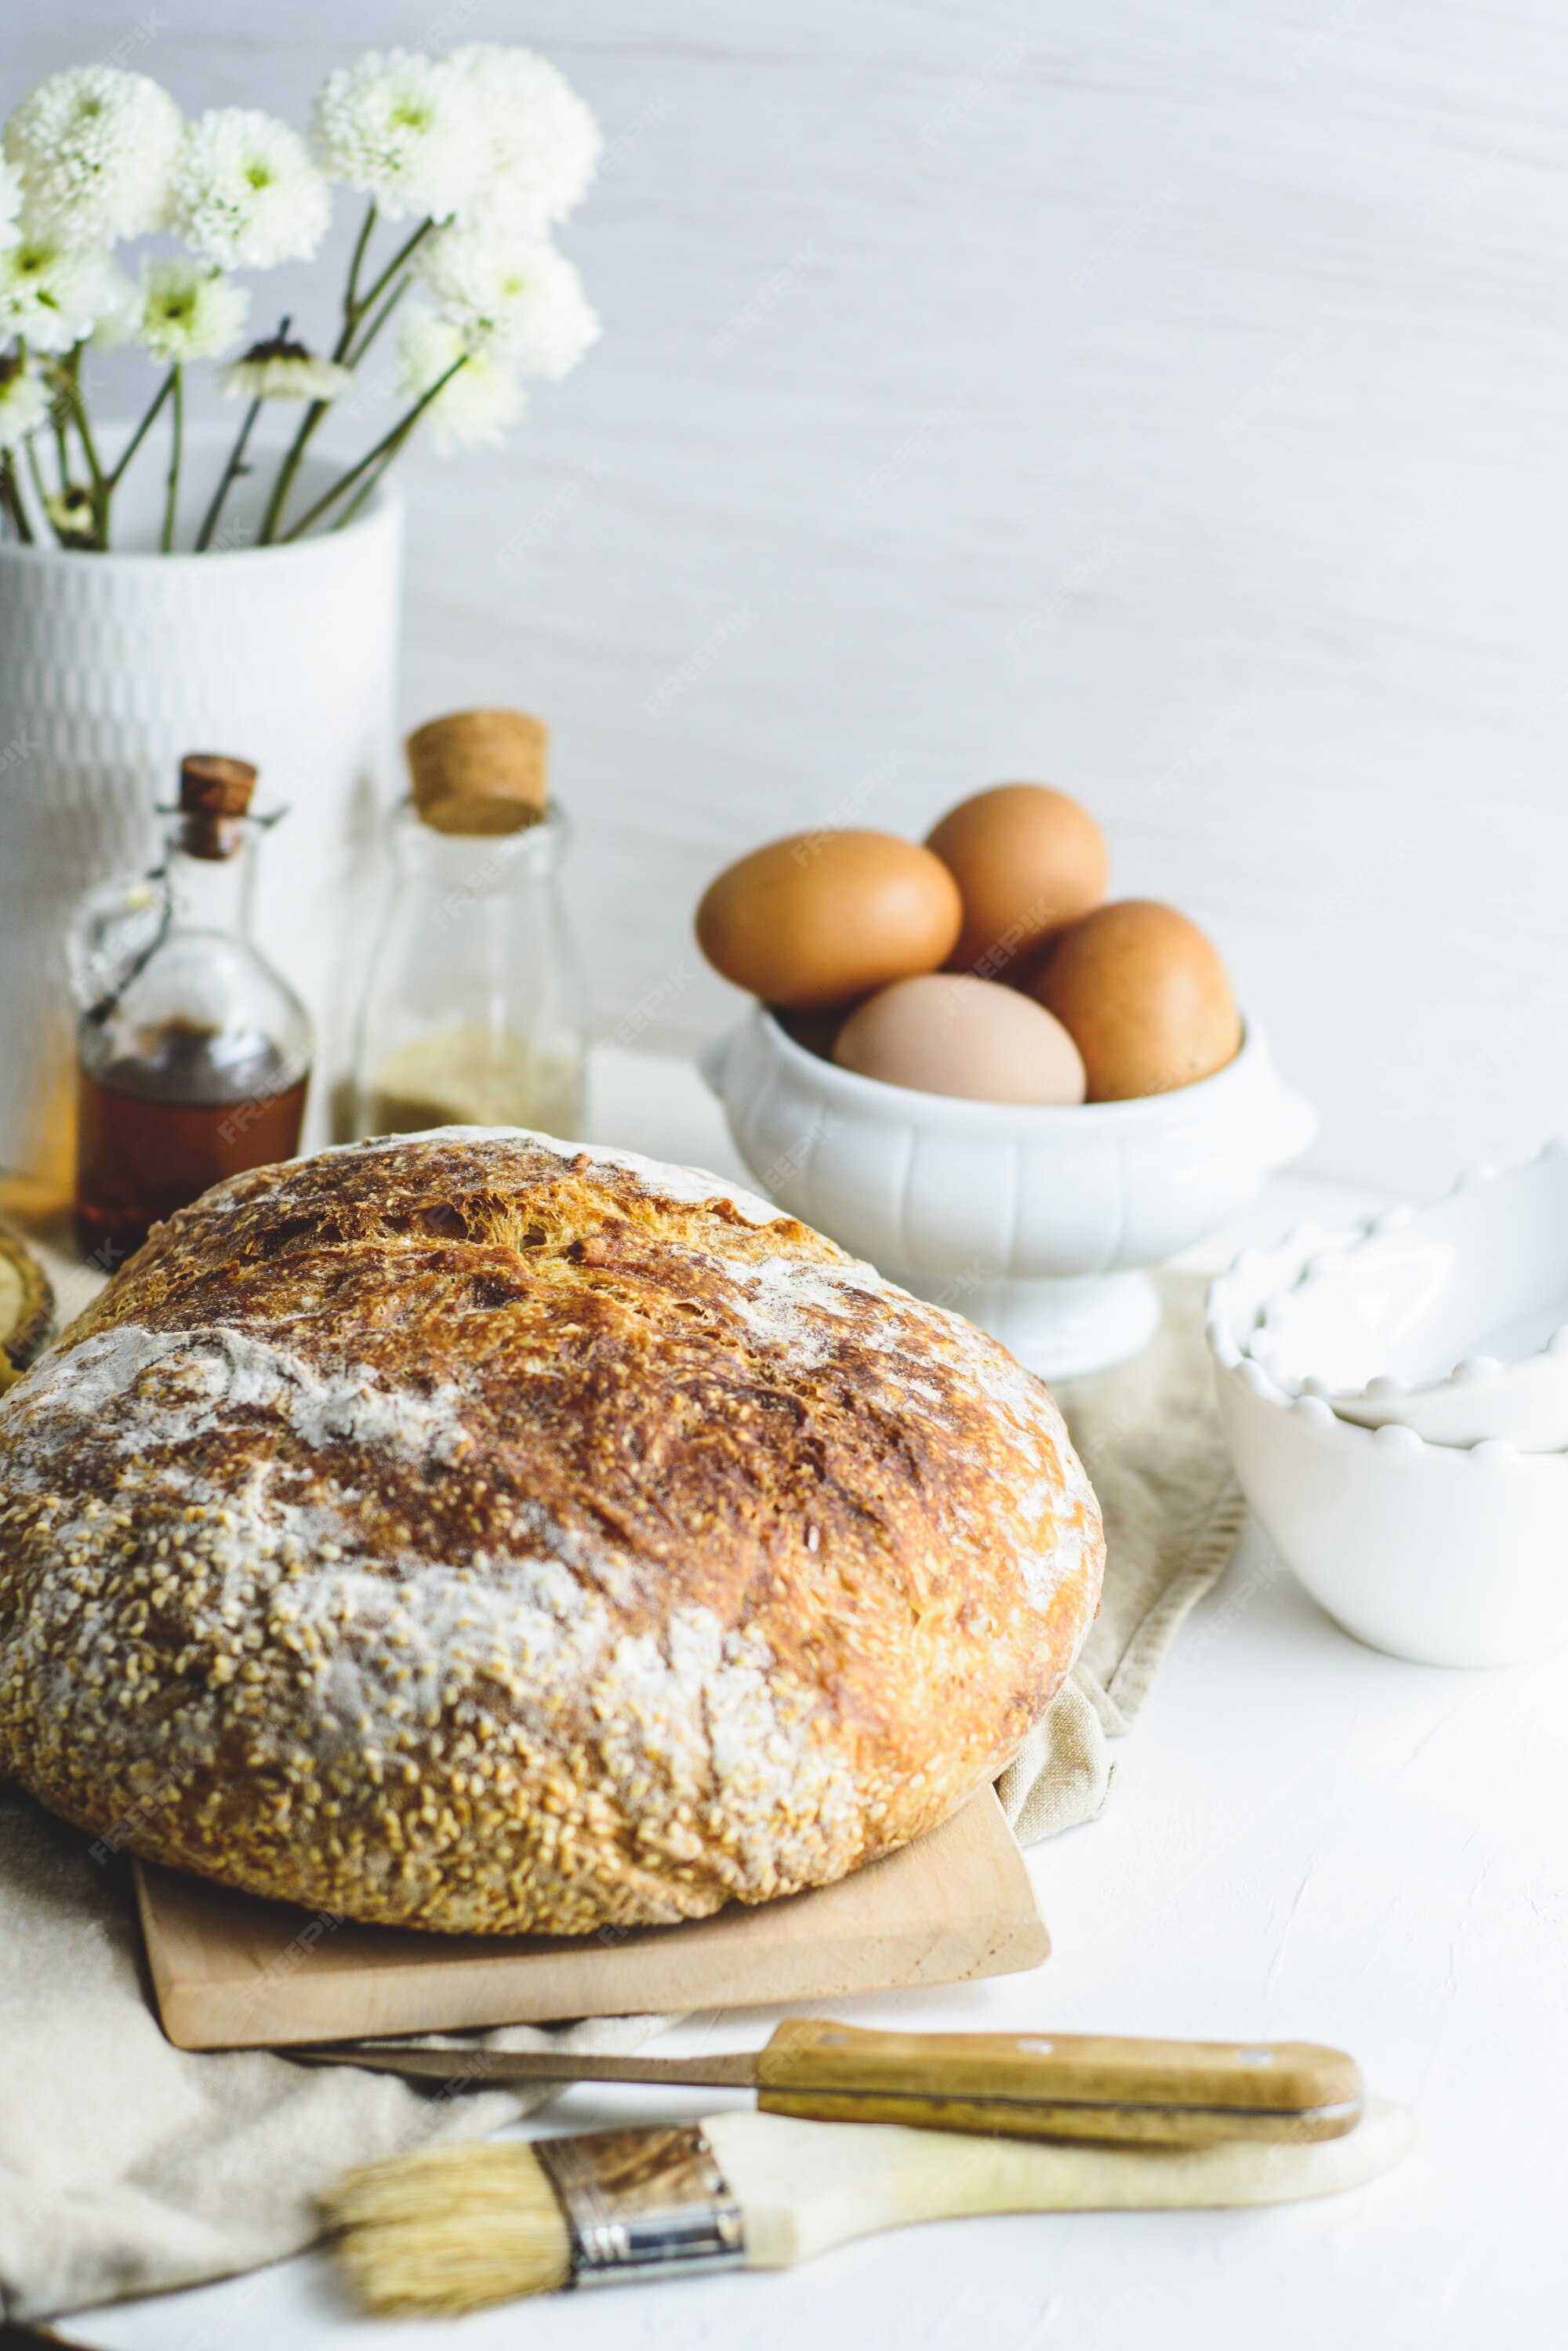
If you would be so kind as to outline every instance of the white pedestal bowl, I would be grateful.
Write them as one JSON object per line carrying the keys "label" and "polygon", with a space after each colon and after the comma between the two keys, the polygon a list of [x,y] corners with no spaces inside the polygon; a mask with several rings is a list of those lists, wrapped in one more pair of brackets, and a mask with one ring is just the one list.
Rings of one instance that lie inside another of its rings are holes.
{"label": "white pedestal bowl", "polygon": [[1157,1097],[1065,1108],[1015,1106],[917,1092],[846,1071],[798,1046],[761,1006],[701,1055],[702,1072],[724,1107],[734,1143],[764,1193],[916,1294],[960,1311],[1001,1340],[1027,1366],[1050,1378],[1097,1370],[1137,1352],[1159,1323],[1158,1298],[1144,1270],[1190,1246],[1255,1195],[1270,1172],[1304,1150],[1317,1129],[1313,1110],[1277,1076],[1260,1025],[1249,1019],[1236,1060],[1207,1080]]}

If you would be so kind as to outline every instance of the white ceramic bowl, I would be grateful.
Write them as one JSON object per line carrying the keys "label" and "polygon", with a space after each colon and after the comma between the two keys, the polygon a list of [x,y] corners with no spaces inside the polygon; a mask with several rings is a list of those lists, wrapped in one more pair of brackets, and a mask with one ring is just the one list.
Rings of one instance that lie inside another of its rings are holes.
{"label": "white ceramic bowl", "polygon": [[1245,1349],[1270,1299],[1291,1286],[1326,1238],[1309,1228],[1271,1250],[1249,1250],[1209,1290],[1207,1327],[1220,1416],[1239,1482],[1258,1519],[1300,1581],[1345,1629],[1375,1647],[1425,1664],[1476,1667],[1522,1662],[1568,1643],[1568,1454],[1527,1455],[1496,1438],[1465,1448],[1425,1443],[1413,1430],[1392,1424],[1374,1430],[1340,1419],[1321,1397],[1288,1395]]}
{"label": "white ceramic bowl", "polygon": [[1315,1252],[1297,1281],[1266,1304],[1249,1350],[1283,1391],[1319,1395],[1339,1416],[1369,1426],[1402,1424],[1431,1442],[1463,1446],[1500,1437],[1530,1453],[1568,1449],[1568,1153],[1555,1140],[1535,1159],[1503,1171],[1472,1170],[1448,1196],[1426,1207],[1386,1211],[1336,1247]]}
{"label": "white ceramic bowl", "polygon": [[973,1102],[899,1088],[841,1069],[798,1046],[760,1006],[702,1054],[703,1073],[724,1106],[736,1145],[762,1190],[913,1291],[959,1311],[1002,1340],[1030,1368],[1055,1377],[1099,1368],[1137,1352],[1158,1324],[1158,1298],[1142,1270],[1189,1247],[1253,1196],[1270,1173],[1305,1148],[1316,1130],[1312,1109],[1277,1077],[1260,1027],[1249,1019],[1236,1060],[1209,1078],[1166,1094],[1124,1102],[1055,1108]]}

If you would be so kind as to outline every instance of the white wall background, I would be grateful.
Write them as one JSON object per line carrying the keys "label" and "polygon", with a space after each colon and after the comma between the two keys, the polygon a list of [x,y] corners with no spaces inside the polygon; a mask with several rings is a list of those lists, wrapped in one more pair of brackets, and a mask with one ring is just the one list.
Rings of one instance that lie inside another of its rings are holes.
{"label": "white wall background", "polygon": [[[557,785],[579,823],[572,896],[600,1020],[655,1042],[694,1041],[726,1018],[729,992],[696,967],[687,915],[709,872],[763,836],[839,820],[920,831],[954,798],[1002,777],[1038,776],[1082,795],[1107,824],[1120,892],[1170,897],[1210,929],[1324,1120],[1320,1171],[1399,1187],[1439,1184],[1465,1160],[1525,1151],[1568,1117],[1568,14],[1542,0],[158,0],[154,12],[82,0],[9,0],[0,26],[0,103],[53,66],[112,51],[163,78],[185,107],[256,102],[300,120],[325,68],[369,44],[523,39],[554,57],[601,114],[611,148],[601,183],[565,235],[606,323],[605,340],[502,452],[414,463],[405,699],[409,720],[478,699],[532,705],[557,728]],[[325,278],[256,288],[326,325]]]}

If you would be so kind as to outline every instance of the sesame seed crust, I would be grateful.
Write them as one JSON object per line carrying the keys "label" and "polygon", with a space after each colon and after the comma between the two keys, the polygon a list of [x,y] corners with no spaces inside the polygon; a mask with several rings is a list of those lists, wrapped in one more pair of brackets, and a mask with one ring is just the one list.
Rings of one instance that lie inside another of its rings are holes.
{"label": "sesame seed crust", "polygon": [[1065,1677],[1097,1608],[1103,1551],[1098,1508],[1046,1388],[963,1319],[911,1299],[818,1234],[714,1177],[510,1130],[455,1129],[354,1146],[235,1177],[168,1222],[0,1405],[0,1767],[68,1819],[138,1854],[255,1892],[364,1920],[444,1931],[575,1933],[686,1919],[830,1882],[932,1828],[1006,1765]]}

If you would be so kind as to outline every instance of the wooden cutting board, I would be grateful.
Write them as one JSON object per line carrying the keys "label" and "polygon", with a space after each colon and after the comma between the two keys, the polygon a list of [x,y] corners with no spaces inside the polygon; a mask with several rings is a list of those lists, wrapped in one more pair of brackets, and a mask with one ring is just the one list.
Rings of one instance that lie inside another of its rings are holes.
{"label": "wooden cutting board", "polygon": [[271,2046],[590,2017],[813,2000],[1022,1971],[1040,1964],[1051,1949],[1020,1852],[989,1788],[934,1833],[837,1884],[755,1908],[734,1905],[701,1922],[576,1938],[440,1936],[357,1924],[260,1899],[151,1864],[135,1865],[141,1915],[159,2011],[168,2038],[182,2049]]}

